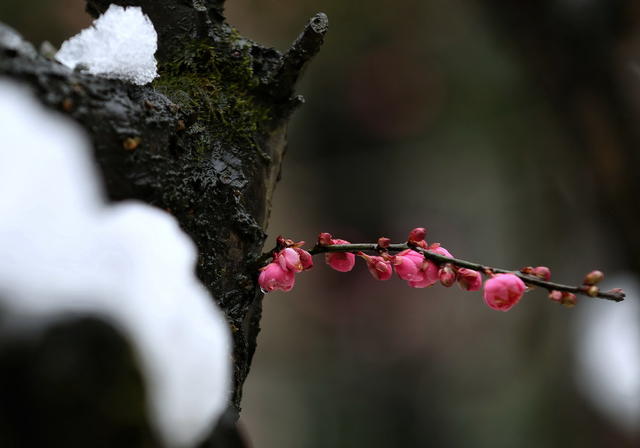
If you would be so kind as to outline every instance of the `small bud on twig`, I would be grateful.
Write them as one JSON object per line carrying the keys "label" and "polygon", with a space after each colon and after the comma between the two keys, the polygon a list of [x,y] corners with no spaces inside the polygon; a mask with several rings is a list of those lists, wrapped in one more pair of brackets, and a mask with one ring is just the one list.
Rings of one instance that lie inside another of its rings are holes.
{"label": "small bud on twig", "polygon": [[548,296],[550,300],[558,302],[561,302],[562,298],[562,292],[557,290],[553,290],[551,291],[550,291]]}
{"label": "small bud on twig", "polygon": [[318,236],[318,242],[317,244],[321,246],[331,245],[332,243],[332,235],[329,233],[323,232],[325,233],[320,233]]}
{"label": "small bud on twig", "polygon": [[577,302],[577,298],[575,294],[566,292],[562,292],[562,297],[560,303],[566,307],[571,308],[575,306]]}
{"label": "small bud on twig", "polygon": [[591,297],[597,297],[597,296],[599,292],[599,288],[596,286],[593,285],[586,288],[586,293]]}
{"label": "small bud on twig", "polygon": [[551,272],[549,268],[545,266],[539,266],[534,268],[533,267],[532,274],[535,276],[540,278],[545,281],[549,281],[551,278]]}
{"label": "small bud on twig", "polygon": [[598,283],[604,279],[604,275],[601,271],[597,270],[594,270],[587,274],[583,280],[583,284],[588,285],[594,285]]}
{"label": "small bud on twig", "polygon": [[382,238],[379,238],[377,243],[379,248],[382,249],[388,249],[390,244],[391,244],[391,240],[390,239],[385,237],[380,237]]}
{"label": "small bud on twig", "polygon": [[452,286],[456,280],[456,272],[451,264],[447,263],[441,268],[440,268],[438,273],[440,282],[443,286],[448,287]]}
{"label": "small bud on twig", "polygon": [[407,240],[410,245],[419,245],[421,244],[419,243],[424,241],[426,236],[426,229],[421,227],[417,228],[415,228],[410,232],[408,236],[408,240]]}

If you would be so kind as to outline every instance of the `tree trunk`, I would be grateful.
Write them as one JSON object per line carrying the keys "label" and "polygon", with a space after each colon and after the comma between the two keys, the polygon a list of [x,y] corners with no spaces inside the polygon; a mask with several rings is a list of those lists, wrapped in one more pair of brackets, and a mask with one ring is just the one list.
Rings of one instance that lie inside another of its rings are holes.
{"label": "tree trunk", "polygon": [[257,258],[262,252],[272,195],[278,179],[286,146],[287,119],[303,99],[293,96],[293,87],[306,63],[318,51],[327,28],[327,19],[323,13],[313,17],[300,36],[285,54],[261,46],[243,37],[224,20],[222,0],[87,0],[87,11],[94,16],[104,12],[111,2],[123,6],[140,6],[151,19],[159,36],[157,56],[160,76],[151,85],[139,86],[73,71],[30,50],[25,42],[19,49],[0,40],[0,74],[30,83],[43,103],[72,117],[86,129],[92,141],[109,197],[113,200],[138,199],[167,211],[176,217],[184,231],[192,237],[199,250],[198,275],[226,315],[234,338],[234,386],[232,404],[239,412],[243,385],[249,371],[260,323],[262,294],[257,284]]}

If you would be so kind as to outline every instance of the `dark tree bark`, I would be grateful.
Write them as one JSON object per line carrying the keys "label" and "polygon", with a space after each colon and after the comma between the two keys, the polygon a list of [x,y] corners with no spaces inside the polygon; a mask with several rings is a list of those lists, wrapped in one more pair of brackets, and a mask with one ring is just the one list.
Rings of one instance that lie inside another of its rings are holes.
{"label": "dark tree bark", "polygon": [[137,199],[166,210],[175,216],[184,230],[193,238],[199,250],[198,275],[227,316],[234,340],[234,387],[232,405],[239,412],[243,384],[248,374],[259,330],[262,294],[257,285],[256,261],[262,250],[272,195],[277,182],[286,145],[287,120],[303,99],[293,95],[293,88],[303,68],[319,49],[327,28],[327,18],[323,13],[313,17],[293,46],[284,54],[245,39],[223,19],[223,0],[87,0],[87,11],[94,16],[105,11],[111,3],[127,6],[140,6],[153,22],[159,37],[158,61],[160,77],[149,86],[135,86],[122,81],[105,79],[69,69],[36,53],[27,43],[13,44],[0,33],[0,73],[32,85],[43,103],[72,117],[88,131],[111,200]]}

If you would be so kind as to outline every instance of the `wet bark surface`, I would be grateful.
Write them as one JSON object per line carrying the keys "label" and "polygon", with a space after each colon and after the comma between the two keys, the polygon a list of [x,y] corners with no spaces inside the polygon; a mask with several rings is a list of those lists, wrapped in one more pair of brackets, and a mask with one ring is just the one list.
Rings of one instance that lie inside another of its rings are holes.
{"label": "wet bark surface", "polygon": [[110,3],[126,6],[140,6],[151,19],[158,33],[158,61],[160,77],[148,86],[137,86],[123,81],[94,76],[79,70],[71,70],[36,52],[30,44],[17,40],[10,29],[0,28],[0,74],[29,84],[44,104],[74,119],[87,130],[111,201],[136,199],[169,211],[193,239],[199,250],[197,274],[227,316],[234,342],[234,388],[232,402],[235,412],[239,412],[243,384],[248,374],[260,326],[262,293],[257,285],[257,259],[262,251],[272,195],[280,173],[282,159],[286,149],[286,130],[288,118],[302,100],[294,95],[293,88],[303,67],[319,49],[327,28],[327,17],[320,13],[312,19],[289,51],[283,54],[244,38],[223,19],[223,1],[146,0],[118,1],[87,0],[87,11],[94,16],[104,12]]}

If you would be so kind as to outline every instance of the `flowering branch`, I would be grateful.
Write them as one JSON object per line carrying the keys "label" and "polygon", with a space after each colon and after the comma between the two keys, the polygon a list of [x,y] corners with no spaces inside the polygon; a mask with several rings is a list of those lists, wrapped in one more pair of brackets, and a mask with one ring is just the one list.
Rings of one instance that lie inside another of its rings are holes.
{"label": "flowering branch", "polygon": [[[491,267],[457,258],[450,258],[422,248],[418,247],[411,248],[407,243],[402,244],[390,244],[387,249],[390,252],[400,252],[409,249],[415,250],[423,255],[425,259],[430,260],[438,264],[450,263],[458,267],[470,269],[484,274],[489,272],[506,274],[509,273],[516,275],[527,285],[541,287],[551,291],[561,291],[619,302],[623,301],[625,297],[625,293],[619,289],[615,289],[608,291],[597,291],[594,296],[590,294],[588,290],[592,285],[572,286],[543,280],[542,278],[519,271],[512,271],[500,268]],[[376,243],[359,243],[357,244],[344,244],[321,246],[323,245],[317,245],[308,252],[312,255],[333,252],[353,252],[366,251],[380,253],[384,250]]]}
{"label": "flowering branch", "polygon": [[586,275],[580,287],[550,282],[551,272],[546,266],[528,267],[515,271],[492,267],[456,258],[438,243],[427,245],[425,228],[416,228],[411,231],[406,243],[394,244],[387,238],[380,238],[377,243],[366,243],[352,244],[346,240],[334,239],[329,233],[320,233],[318,243],[309,251],[302,249],[304,243],[278,237],[276,248],[259,259],[261,266],[271,257],[272,262],[260,269],[259,283],[264,292],[275,290],[289,291],[295,283],[295,274],[313,267],[313,255],[325,254],[326,263],[335,270],[347,272],[354,268],[356,255],[364,259],[372,276],[379,280],[388,280],[392,275],[393,271],[411,287],[420,288],[431,286],[439,281],[443,286],[450,287],[457,281],[464,290],[474,291],[482,289],[482,274],[488,277],[484,285],[484,299],[486,304],[494,309],[506,311],[515,305],[529,286],[548,289],[550,299],[569,307],[576,305],[576,294],[620,302],[626,295],[618,288],[603,292],[595,285],[605,277],[601,271],[593,271]]}

